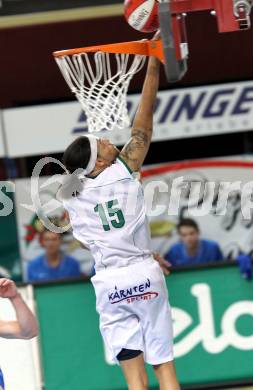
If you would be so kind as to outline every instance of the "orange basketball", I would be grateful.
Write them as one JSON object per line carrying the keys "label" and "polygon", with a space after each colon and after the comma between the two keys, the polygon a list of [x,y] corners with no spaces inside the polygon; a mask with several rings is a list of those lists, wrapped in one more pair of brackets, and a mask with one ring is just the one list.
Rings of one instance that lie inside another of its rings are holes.
{"label": "orange basketball", "polygon": [[148,33],[156,31],[159,27],[158,12],[158,6],[159,0],[125,0],[124,7],[124,11],[125,17],[129,25],[135,29],[142,32]]}

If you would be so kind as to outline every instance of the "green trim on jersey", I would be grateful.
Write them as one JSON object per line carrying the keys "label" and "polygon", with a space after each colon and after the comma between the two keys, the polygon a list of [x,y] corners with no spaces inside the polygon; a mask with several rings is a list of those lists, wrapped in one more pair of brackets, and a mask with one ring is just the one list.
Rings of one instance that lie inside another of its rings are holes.
{"label": "green trim on jersey", "polygon": [[[94,207],[94,211],[99,214],[100,219],[102,223],[104,231],[110,231],[111,229],[109,223],[110,222],[113,228],[122,228],[125,224],[125,219],[122,210],[116,206],[120,203],[116,199],[105,202],[104,204],[98,204]],[[109,217],[109,221],[108,219],[106,213]],[[112,217],[117,217],[113,219]]]}
{"label": "green trim on jersey", "polygon": [[130,174],[134,173],[133,172],[126,162],[125,161],[121,156],[116,157],[124,164]]}

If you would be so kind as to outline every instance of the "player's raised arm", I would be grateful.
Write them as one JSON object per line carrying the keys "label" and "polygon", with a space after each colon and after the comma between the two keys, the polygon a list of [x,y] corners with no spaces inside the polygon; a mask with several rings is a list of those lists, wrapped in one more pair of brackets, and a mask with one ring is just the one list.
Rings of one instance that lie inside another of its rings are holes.
{"label": "player's raised arm", "polygon": [[159,70],[160,64],[159,60],[154,57],[150,57],[148,64],[147,71],[143,87],[140,101],[138,109],[134,119],[133,126],[131,132],[131,138],[123,148],[120,155],[132,170],[136,171],[140,170],[148,151],[151,142],[153,127],[153,110],[159,84]]}

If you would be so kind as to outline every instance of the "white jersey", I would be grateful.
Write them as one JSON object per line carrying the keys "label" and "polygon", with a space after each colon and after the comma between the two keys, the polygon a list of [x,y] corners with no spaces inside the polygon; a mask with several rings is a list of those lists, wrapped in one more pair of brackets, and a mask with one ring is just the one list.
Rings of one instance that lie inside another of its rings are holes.
{"label": "white jersey", "polygon": [[69,213],[70,220],[75,238],[89,248],[95,260],[95,265],[96,271],[103,270],[109,267],[115,268],[124,267],[137,262],[145,260],[151,256],[150,234],[147,219],[145,213],[145,207],[144,194],[142,186],[138,179],[134,178],[130,170],[122,159],[119,156],[114,163],[103,171],[95,178],[85,178],[83,190],[77,195],[64,202],[64,206]]}

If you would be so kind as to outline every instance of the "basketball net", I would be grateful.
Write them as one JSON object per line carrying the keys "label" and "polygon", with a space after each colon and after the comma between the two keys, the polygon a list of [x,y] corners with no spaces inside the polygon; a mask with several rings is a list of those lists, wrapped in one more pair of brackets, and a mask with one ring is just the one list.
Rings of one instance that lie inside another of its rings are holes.
{"label": "basketball net", "polygon": [[86,115],[88,128],[89,132],[98,132],[102,130],[112,130],[115,128],[122,129],[128,127],[130,124],[127,107],[127,93],[130,81],[135,74],[143,67],[146,57],[143,55],[131,55],[127,53],[111,53],[99,51],[94,53],[85,52],[74,54],[68,54],[55,58],[58,65],[68,85],[79,101]]}

